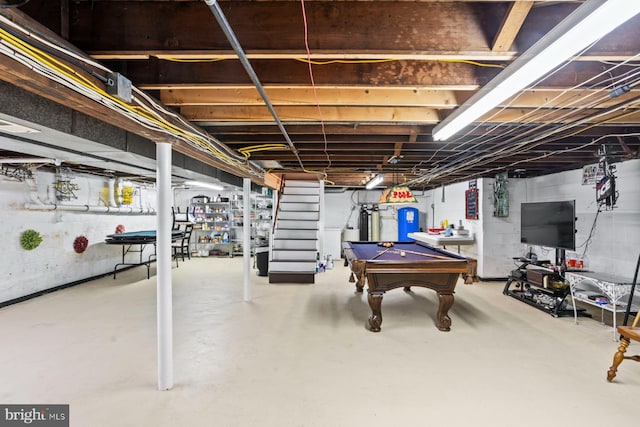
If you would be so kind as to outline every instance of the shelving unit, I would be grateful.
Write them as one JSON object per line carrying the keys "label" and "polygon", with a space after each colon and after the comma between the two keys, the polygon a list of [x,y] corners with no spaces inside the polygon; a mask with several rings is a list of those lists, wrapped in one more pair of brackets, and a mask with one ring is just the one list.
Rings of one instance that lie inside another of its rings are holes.
{"label": "shelving unit", "polygon": [[194,223],[193,237],[191,245],[196,255],[201,256],[218,255],[225,254],[229,256],[233,256],[232,242],[230,238],[232,217],[229,201],[212,202],[208,201],[202,201],[201,197],[193,199],[189,207],[189,220]]}
{"label": "shelving unit", "polygon": [[243,231],[245,223],[244,218],[244,202],[242,192],[234,193],[231,199],[231,214],[232,212],[231,231],[232,255],[243,255]]}
{"label": "shelving unit", "polygon": [[261,193],[252,195],[252,223],[251,221],[252,230],[251,234],[253,240],[264,240],[269,241],[272,226],[273,212],[273,196],[269,194],[269,191],[264,191]]}
{"label": "shelving unit", "polygon": [[506,282],[503,293],[549,314],[555,317],[577,315],[590,316],[584,309],[572,306],[567,299],[571,291],[568,283],[553,269],[548,267],[550,261],[540,261],[516,257],[515,260],[521,263],[516,269],[512,271]]}

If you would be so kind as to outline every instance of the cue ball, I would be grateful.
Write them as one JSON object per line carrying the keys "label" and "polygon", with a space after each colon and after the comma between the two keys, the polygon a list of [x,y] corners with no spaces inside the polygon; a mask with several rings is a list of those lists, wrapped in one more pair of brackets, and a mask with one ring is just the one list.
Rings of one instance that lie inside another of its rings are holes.
{"label": "cue ball", "polygon": [[406,256],[406,254],[403,250],[402,252],[401,250],[400,255],[402,257]]}

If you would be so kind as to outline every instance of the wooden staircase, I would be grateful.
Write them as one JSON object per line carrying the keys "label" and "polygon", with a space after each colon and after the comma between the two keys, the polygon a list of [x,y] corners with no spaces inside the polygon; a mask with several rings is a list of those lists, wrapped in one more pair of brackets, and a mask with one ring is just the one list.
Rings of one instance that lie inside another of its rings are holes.
{"label": "wooden staircase", "polygon": [[320,183],[315,179],[289,179],[285,177],[282,190],[280,191],[272,243],[271,259],[269,265],[269,283],[314,283],[316,271],[316,262],[319,251],[318,242],[320,211]]}

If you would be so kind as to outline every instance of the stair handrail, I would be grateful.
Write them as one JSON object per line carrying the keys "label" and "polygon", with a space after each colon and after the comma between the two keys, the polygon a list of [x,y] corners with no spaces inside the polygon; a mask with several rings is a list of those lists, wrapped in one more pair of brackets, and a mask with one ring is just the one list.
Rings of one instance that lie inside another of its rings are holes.
{"label": "stair handrail", "polygon": [[282,196],[285,185],[286,178],[283,176],[280,182],[275,209],[275,211],[273,215],[272,232],[272,237],[275,233],[276,225],[277,221],[277,217],[279,212],[279,207],[281,198],[281,194]]}

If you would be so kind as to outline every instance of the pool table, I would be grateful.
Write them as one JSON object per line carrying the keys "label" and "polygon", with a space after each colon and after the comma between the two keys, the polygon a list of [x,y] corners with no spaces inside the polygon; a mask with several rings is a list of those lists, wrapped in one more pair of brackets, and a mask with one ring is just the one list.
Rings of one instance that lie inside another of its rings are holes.
{"label": "pool table", "polygon": [[346,261],[351,269],[351,283],[356,276],[356,290],[362,293],[366,279],[368,286],[368,300],[372,313],[369,319],[370,331],[380,332],[382,320],[381,307],[384,292],[400,287],[409,292],[411,286],[425,287],[436,291],[439,299],[439,305],[437,315],[437,328],[442,331],[449,331],[452,322],[447,313],[454,301],[454,291],[459,275],[467,271],[467,259],[461,256],[420,242],[393,242],[391,247],[380,246],[377,242],[343,242],[343,249]]}

